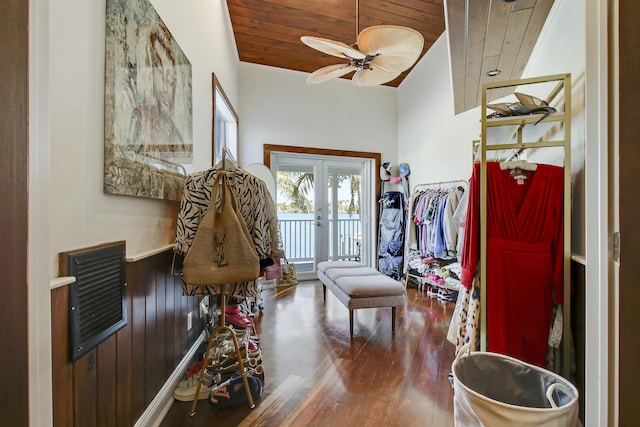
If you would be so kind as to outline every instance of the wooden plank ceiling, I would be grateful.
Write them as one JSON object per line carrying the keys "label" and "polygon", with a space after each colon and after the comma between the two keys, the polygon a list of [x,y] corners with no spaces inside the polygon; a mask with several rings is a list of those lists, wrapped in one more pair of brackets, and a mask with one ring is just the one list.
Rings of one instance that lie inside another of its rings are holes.
{"label": "wooden plank ceiling", "polygon": [[[493,0],[446,0],[447,20],[454,95],[455,114],[480,106],[482,84],[517,79],[521,77],[544,23],[555,0],[520,0],[512,2]],[[508,95],[504,90],[491,90],[487,100],[492,101]],[[487,76],[486,72],[497,69],[502,72],[496,77]]]}
{"label": "wooden plank ceiling", "polygon": [[[351,45],[356,42],[356,0],[325,0],[320,2],[305,0],[227,0],[227,2],[240,60],[246,62],[260,64],[310,73],[324,66],[341,63],[341,59],[317,51],[305,45],[300,41],[300,37],[306,35],[326,38]],[[398,25],[413,28],[422,34],[425,41],[422,56],[445,30],[445,24],[443,0],[358,0],[358,21],[360,30],[373,25]],[[386,85],[397,87],[411,70],[410,69]],[[354,73],[350,73],[343,77],[350,79]]]}
{"label": "wooden plank ceiling", "polygon": [[[445,30],[445,7],[449,40],[455,109],[456,114],[480,105],[482,83],[520,78],[554,0],[519,0],[512,2],[496,0],[326,0],[319,2],[304,0],[226,0],[241,61],[310,73],[324,66],[341,63],[340,59],[317,51],[303,44],[299,38],[305,35],[321,37],[350,44],[356,43],[357,31],[373,25],[398,25],[413,28],[423,35],[425,42],[421,58]],[[385,85],[397,87],[411,70]],[[502,71],[498,77],[487,77],[485,72],[496,68]],[[507,94],[495,90],[489,97],[493,101]],[[352,78],[351,73],[342,78]],[[356,21],[356,1],[358,12]]]}

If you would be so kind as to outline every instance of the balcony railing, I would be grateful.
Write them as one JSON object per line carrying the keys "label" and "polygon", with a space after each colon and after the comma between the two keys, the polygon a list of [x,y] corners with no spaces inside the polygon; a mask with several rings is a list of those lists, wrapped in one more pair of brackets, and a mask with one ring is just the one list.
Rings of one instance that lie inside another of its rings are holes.
{"label": "balcony railing", "polygon": [[[280,232],[287,260],[294,263],[309,262],[314,260],[315,245],[314,220],[310,219],[279,219]],[[336,259],[343,260],[347,259],[356,260],[360,260],[360,254],[361,226],[360,219],[340,219],[337,221],[338,231],[337,257],[334,257],[333,226],[333,220],[329,221],[330,230],[329,237],[330,259]]]}

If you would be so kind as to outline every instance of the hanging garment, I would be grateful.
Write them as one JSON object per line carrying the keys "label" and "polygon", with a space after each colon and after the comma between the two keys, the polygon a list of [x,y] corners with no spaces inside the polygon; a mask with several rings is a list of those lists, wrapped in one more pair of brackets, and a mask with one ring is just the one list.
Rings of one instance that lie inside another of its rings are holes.
{"label": "hanging garment", "polygon": [[460,198],[465,191],[460,187],[446,189],[432,188],[421,191],[412,196],[411,209],[411,219],[407,234],[410,240],[410,248],[416,248],[425,257],[452,258],[457,256],[458,236],[458,225],[453,221],[453,216],[459,204]]}
{"label": "hanging garment", "polygon": [[378,263],[378,270],[387,276],[399,279],[403,268],[403,259],[405,220],[403,193],[394,191],[385,193],[379,201],[381,208],[379,230]]}
{"label": "hanging garment", "polygon": [[[544,367],[548,336],[554,301],[562,304],[563,278],[563,194],[564,172],[560,166],[538,165],[536,172],[524,171],[526,178],[518,181],[512,178],[510,170],[501,170],[498,162],[488,162],[487,166],[487,219],[486,223],[487,249],[487,278],[481,278],[481,286],[485,286],[487,302],[487,347],[490,351],[505,354]],[[479,257],[480,171],[480,164],[475,164],[471,182],[462,261],[462,283],[467,289],[471,288],[476,271]]]}
{"label": "hanging garment", "polygon": [[[270,258],[284,258],[284,252],[279,245],[277,219],[275,205],[264,181],[239,168],[235,167],[226,171],[236,198],[238,209],[245,221],[248,230],[261,262],[266,264]],[[222,173],[223,169],[215,167],[204,171],[197,172],[188,176],[185,185],[177,221],[177,230],[174,248],[176,262],[179,268],[194,239],[200,221],[206,212],[211,196],[212,186],[218,173]],[[247,297],[256,297],[258,293],[256,281],[232,284],[230,295],[237,295]],[[190,286],[186,284],[182,286],[184,295],[211,295],[220,293],[219,286]],[[218,198],[217,207],[221,203]]]}

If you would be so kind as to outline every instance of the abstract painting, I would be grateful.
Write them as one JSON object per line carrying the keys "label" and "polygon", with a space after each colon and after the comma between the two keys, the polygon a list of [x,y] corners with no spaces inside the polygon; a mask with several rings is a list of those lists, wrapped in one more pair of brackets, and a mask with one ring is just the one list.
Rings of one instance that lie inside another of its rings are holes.
{"label": "abstract painting", "polygon": [[105,122],[104,161],[104,189],[105,193],[173,200],[180,200],[186,175],[193,172],[192,88],[191,65],[165,24],[148,0],[107,0],[106,18]]}

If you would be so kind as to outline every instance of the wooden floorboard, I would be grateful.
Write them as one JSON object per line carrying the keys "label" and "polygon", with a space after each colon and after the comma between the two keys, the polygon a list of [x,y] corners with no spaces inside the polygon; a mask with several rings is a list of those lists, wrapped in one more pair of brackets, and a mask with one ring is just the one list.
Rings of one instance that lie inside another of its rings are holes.
{"label": "wooden floorboard", "polygon": [[263,290],[264,310],[254,318],[260,340],[265,374],[264,390],[254,409],[243,406],[225,410],[216,410],[205,400],[199,401],[196,415],[189,417],[191,402],[174,402],[160,427],[205,426],[341,426],[345,425],[372,426],[453,426],[453,393],[447,377],[454,357],[454,346],[445,339],[455,303],[439,301],[409,286],[407,307],[397,309],[396,335],[391,333],[391,309],[357,309],[354,319],[354,337],[350,339],[348,311],[331,293],[327,293],[327,301],[323,303],[321,282],[302,282],[296,286]]}

